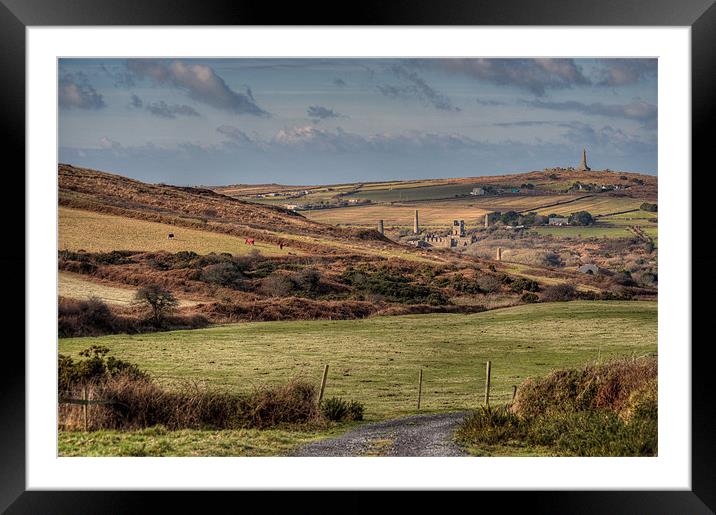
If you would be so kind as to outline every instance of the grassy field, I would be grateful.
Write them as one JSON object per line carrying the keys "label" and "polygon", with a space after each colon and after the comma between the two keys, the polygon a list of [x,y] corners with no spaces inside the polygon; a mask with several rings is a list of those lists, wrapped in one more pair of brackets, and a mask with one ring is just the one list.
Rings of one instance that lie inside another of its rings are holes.
{"label": "grassy field", "polygon": [[351,196],[355,198],[367,199],[377,202],[394,202],[423,200],[451,198],[460,195],[468,195],[477,184],[469,183],[458,183],[454,184],[411,185],[411,187],[391,187],[379,189],[378,188],[361,190]]}
{"label": "grassy field", "polygon": [[258,430],[254,429],[228,430],[191,430],[169,431],[159,426],[137,431],[98,431],[86,433],[78,432],[60,431],[58,437],[58,452],[60,456],[210,456],[275,456],[283,454],[297,446],[314,440],[335,436],[350,428],[351,424],[345,423],[325,430],[275,429]]}
{"label": "grassy field", "polygon": [[612,227],[596,225],[594,226],[543,226],[530,229],[531,231],[541,235],[549,235],[559,238],[630,238],[635,236],[626,226],[620,227]]}
{"label": "grassy field", "polygon": [[[77,299],[85,300],[91,297],[95,297],[109,304],[123,305],[125,306],[133,303],[137,289],[129,287],[117,287],[94,282],[87,280],[82,275],[60,271],[58,277],[58,292],[60,296]],[[178,299],[180,307],[194,305],[198,302],[184,299]]]}
{"label": "grassy field", "polygon": [[[167,252],[192,251],[202,254],[228,252],[234,254],[245,254],[254,248],[266,255],[288,254],[286,247],[282,252],[276,245],[263,244],[258,240],[254,246],[246,245],[243,239],[230,235],[111,215],[81,210],[59,207],[59,234],[58,249],[63,250],[75,250],[83,249],[89,252],[105,252],[116,250],[169,251]],[[169,232],[175,235],[173,240],[168,239]]]}
{"label": "grassy field", "polygon": [[492,360],[492,397],[497,403],[509,400],[513,386],[532,375],[542,375],[555,368],[579,364],[599,358],[657,352],[657,306],[655,302],[580,302],[526,305],[469,315],[423,315],[339,321],[300,321],[236,324],[199,330],[59,340],[59,352],[77,356],[79,351],[94,344],[106,345],[118,357],[138,364],[168,386],[185,381],[204,381],[213,387],[242,392],[264,383],[273,385],[298,376],[318,383],[324,363],[330,365],[326,396],[342,396],[365,402],[367,420],[378,420],[413,413],[417,389],[417,377],[420,367],[424,370],[423,408],[427,411],[451,410],[474,407],[482,403],[485,361]]}

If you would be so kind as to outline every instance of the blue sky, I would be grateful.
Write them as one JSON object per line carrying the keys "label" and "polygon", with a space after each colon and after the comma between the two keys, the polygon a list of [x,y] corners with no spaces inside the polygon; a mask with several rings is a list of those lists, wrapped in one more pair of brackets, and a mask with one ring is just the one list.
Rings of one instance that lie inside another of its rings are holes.
{"label": "blue sky", "polygon": [[478,176],[538,170],[552,166],[577,166],[583,148],[587,149],[590,167],[657,174],[657,60],[651,59],[61,59],[58,72],[59,161],[114,172],[144,181],[185,185],[253,183],[315,184],[421,178]]}

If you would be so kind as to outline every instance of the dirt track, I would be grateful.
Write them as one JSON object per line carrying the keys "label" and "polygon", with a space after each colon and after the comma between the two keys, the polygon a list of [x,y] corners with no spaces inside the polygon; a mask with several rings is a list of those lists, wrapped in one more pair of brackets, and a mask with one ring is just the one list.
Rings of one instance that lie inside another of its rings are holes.
{"label": "dirt track", "polygon": [[413,416],[364,425],[339,437],[310,443],[301,447],[291,455],[293,456],[314,457],[383,456],[431,456],[435,457],[468,456],[453,441],[452,435],[457,427],[468,414],[468,412],[451,413]]}

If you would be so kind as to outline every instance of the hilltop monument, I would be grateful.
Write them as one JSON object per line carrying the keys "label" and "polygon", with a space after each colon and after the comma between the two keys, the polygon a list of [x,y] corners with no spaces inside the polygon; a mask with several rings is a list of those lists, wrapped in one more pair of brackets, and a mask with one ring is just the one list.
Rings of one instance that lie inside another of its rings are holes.
{"label": "hilltop monument", "polygon": [[581,162],[578,169],[580,171],[592,171],[590,170],[592,169],[587,166],[586,153],[586,149],[583,149],[582,157]]}

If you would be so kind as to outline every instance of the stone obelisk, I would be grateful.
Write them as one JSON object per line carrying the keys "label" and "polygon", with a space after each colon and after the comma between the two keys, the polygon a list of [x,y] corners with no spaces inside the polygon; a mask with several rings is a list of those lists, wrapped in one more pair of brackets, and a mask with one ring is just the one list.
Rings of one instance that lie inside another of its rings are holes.
{"label": "stone obelisk", "polygon": [[583,152],[581,161],[580,165],[578,169],[580,171],[590,171],[591,169],[587,166],[586,155],[586,149],[583,149]]}
{"label": "stone obelisk", "polygon": [[384,220],[382,219],[381,218],[378,222],[378,231],[380,234],[384,234]]}
{"label": "stone obelisk", "polygon": [[414,234],[418,234],[419,232],[419,227],[418,210],[415,210],[414,221],[414,226],[413,230]]}

